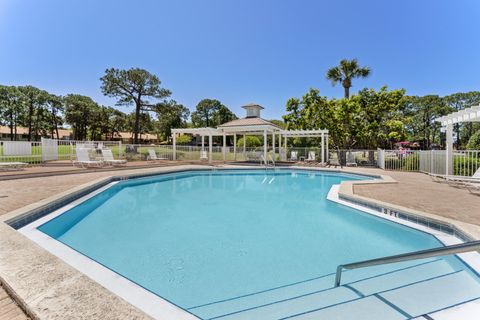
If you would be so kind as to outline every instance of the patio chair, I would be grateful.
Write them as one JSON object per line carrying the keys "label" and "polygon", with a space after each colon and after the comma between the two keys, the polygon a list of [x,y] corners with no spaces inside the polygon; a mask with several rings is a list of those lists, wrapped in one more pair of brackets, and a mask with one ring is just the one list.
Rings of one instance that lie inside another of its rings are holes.
{"label": "patio chair", "polygon": [[204,161],[208,161],[208,155],[207,151],[203,150],[201,150],[200,153],[200,160]]}
{"label": "patio chair", "polygon": [[316,153],[314,151],[310,151],[309,150],[307,159],[304,160],[307,162],[316,162]]}
{"label": "patio chair", "polygon": [[298,152],[296,151],[291,151],[290,157],[290,161],[296,161],[294,162],[298,161]]}
{"label": "patio chair", "polygon": [[354,154],[352,152],[348,152],[347,155],[346,166],[349,167],[347,166],[352,166],[356,167],[357,165]]}
{"label": "patio chair", "polygon": [[168,158],[164,157],[158,157],[155,151],[156,150],[150,149],[148,151],[149,154],[147,158],[148,160],[153,161],[168,160]]}
{"label": "patio chair", "polygon": [[114,159],[112,151],[109,149],[101,149],[102,154],[104,163],[107,164],[115,166],[122,165],[126,165],[127,161],[126,160]]}
{"label": "patio chair", "polygon": [[338,159],[331,159],[333,158],[329,159],[326,163],[326,167],[329,167],[334,166],[336,169],[338,166],[342,167]]}
{"label": "patio chair", "polygon": [[0,170],[5,171],[12,170],[24,170],[25,167],[28,166],[28,163],[20,162],[0,162]]}
{"label": "patio chair", "polygon": [[79,166],[83,168],[88,167],[102,167],[104,163],[100,160],[92,160],[90,159],[89,150],[91,149],[81,148],[76,148],[76,161],[73,162],[74,165]]}

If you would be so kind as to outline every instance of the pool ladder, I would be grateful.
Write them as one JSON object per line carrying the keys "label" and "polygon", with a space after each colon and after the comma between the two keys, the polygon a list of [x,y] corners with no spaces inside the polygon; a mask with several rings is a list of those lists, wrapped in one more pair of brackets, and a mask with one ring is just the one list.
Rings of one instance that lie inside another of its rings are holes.
{"label": "pool ladder", "polygon": [[269,169],[267,168],[271,165],[272,168],[275,168],[275,161],[273,157],[269,154],[268,156],[267,154],[267,159],[265,159],[264,155],[261,155],[261,164],[263,163],[265,167],[265,169]]}

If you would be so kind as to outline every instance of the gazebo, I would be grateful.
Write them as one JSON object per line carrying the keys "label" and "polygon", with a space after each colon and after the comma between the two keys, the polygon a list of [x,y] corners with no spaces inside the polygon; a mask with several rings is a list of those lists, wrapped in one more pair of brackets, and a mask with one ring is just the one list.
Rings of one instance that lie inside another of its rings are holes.
{"label": "gazebo", "polygon": [[480,105],[478,105],[458,111],[436,119],[436,121],[441,123],[446,132],[446,175],[453,175],[453,125],[458,123],[475,122],[480,122]]}
{"label": "gazebo", "polygon": [[[186,128],[172,129],[173,151],[173,159],[176,160],[176,138],[177,134],[189,134],[201,136],[201,146],[203,151],[205,146],[205,137],[208,137],[208,162],[212,163],[213,139],[214,136],[223,136],[223,160],[226,161],[226,149],[227,145],[226,140],[226,136],[233,136],[233,151],[235,156],[237,152],[237,136],[242,136],[244,142],[247,135],[259,135],[263,136],[264,145],[263,148],[263,160],[267,159],[268,150],[267,137],[271,135],[273,157],[275,157],[276,151],[282,156],[282,143],[285,150],[287,149],[287,144],[288,138],[295,137],[321,137],[321,153],[320,157],[322,164],[328,160],[328,130],[317,129],[311,130],[285,130],[271,122],[261,118],[261,111],[263,107],[257,104],[252,103],[241,107],[246,110],[246,114],[245,118],[234,120],[223,124],[215,128],[206,127],[204,128]],[[245,153],[246,143],[243,146],[243,153]],[[278,141],[278,149],[276,147],[276,138]]]}

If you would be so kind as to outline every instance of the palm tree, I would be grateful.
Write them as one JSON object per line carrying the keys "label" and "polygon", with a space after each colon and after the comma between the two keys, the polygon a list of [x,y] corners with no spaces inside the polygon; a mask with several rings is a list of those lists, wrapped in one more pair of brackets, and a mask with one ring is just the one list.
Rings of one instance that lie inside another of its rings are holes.
{"label": "palm tree", "polygon": [[349,98],[349,90],[352,86],[352,78],[365,78],[369,76],[371,72],[370,68],[368,66],[362,67],[359,66],[357,59],[348,60],[346,59],[341,60],[339,65],[328,70],[326,75],[327,79],[331,81],[332,85],[336,85],[337,82],[341,83],[344,88],[344,92],[345,98]]}

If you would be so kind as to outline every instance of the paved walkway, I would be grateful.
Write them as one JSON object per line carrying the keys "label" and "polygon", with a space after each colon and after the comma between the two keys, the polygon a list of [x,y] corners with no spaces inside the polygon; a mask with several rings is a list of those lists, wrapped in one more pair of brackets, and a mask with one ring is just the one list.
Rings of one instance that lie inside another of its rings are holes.
{"label": "paved walkway", "polygon": [[390,176],[398,182],[397,184],[369,185],[358,185],[354,187],[354,193],[358,195],[409,208],[473,224],[480,225],[480,195],[471,193],[466,188],[456,188],[451,186],[444,182],[434,182],[430,176],[420,173],[410,172],[385,171],[378,169],[360,169],[355,170],[367,172],[379,173]]}
{"label": "paved walkway", "polygon": [[13,301],[1,285],[0,286],[0,320],[28,320],[29,318],[25,314],[21,308]]}

